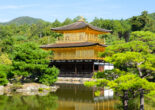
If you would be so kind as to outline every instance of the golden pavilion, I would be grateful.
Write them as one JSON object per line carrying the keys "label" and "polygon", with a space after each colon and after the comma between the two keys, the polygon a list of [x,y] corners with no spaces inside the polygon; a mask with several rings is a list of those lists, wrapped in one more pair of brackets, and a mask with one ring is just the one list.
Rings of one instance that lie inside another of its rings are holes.
{"label": "golden pavilion", "polygon": [[101,34],[105,34],[111,32],[110,30],[103,29],[99,28],[87,23],[82,19],[78,20],[80,21],[75,22],[75,23],[60,27],[50,29],[52,30],[52,31],[63,34],[63,37],[58,39],[55,44],[42,45],[41,48],[42,48],[49,51],[53,51],[54,53],[53,59],[51,59],[50,67],[51,66],[55,66],[60,69],[60,73],[59,76],[64,77],[91,77],[95,71],[103,71],[104,69],[104,59],[99,57],[98,58],[98,53],[104,51],[106,46],[104,40],[99,38],[100,33]]}

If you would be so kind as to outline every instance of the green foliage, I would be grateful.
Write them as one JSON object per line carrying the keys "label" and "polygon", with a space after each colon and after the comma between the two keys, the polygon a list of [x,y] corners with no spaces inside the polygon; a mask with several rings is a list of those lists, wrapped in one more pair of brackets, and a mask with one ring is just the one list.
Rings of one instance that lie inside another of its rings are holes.
{"label": "green foliage", "polygon": [[144,30],[147,31],[145,30],[149,31],[147,30],[154,31],[155,30],[154,26],[153,22],[154,24],[154,22],[148,15],[147,11],[143,11],[140,16],[135,16],[130,19],[131,27],[132,27],[132,31],[137,31]]}
{"label": "green foliage", "polygon": [[100,96],[101,92],[99,91],[95,91],[95,96]]}
{"label": "green foliage", "polygon": [[153,33],[149,31],[136,31],[131,33],[130,41],[135,41],[133,40],[141,41],[145,42],[149,47],[152,51],[153,54],[155,51],[155,33]]}
{"label": "green foliage", "polygon": [[122,38],[125,39],[126,42],[128,42],[130,36],[129,33],[131,31],[131,27],[128,21],[126,20],[105,20],[101,18],[100,19],[96,18],[91,22],[92,25],[102,28],[111,30],[118,35],[118,36],[121,40]]}
{"label": "green foliage", "polygon": [[[153,100],[155,98],[151,97],[154,96],[154,92],[152,91],[155,91],[155,83],[151,82],[150,82],[144,78],[144,79],[141,78],[137,75],[130,73],[122,73],[124,74],[120,74],[119,76],[109,80],[108,79],[107,77],[103,77],[106,79],[102,79],[98,78],[93,81],[87,82],[85,82],[85,86],[91,87],[95,86],[99,88],[104,87],[109,87],[115,91],[116,95],[120,96],[121,100],[124,100],[124,91],[127,91],[128,97],[128,98],[133,100],[129,100],[129,108],[135,108],[135,104],[136,105],[138,104],[137,100],[135,103],[132,101],[135,101],[136,99],[132,99],[136,97],[137,97],[137,96],[140,92],[140,90],[145,90],[145,93],[150,93],[146,96],[149,98],[150,96]],[[98,96],[100,95],[100,91],[99,90],[95,92],[95,95]],[[105,71],[103,74],[106,73]],[[110,73],[109,77],[111,75]],[[98,74],[97,72],[96,74]]]}
{"label": "green foliage", "polygon": [[56,110],[58,106],[57,104],[58,98],[58,97],[53,94],[48,94],[44,96],[33,95],[29,96],[24,96],[16,94],[14,94],[14,95],[10,97],[11,96],[8,96],[4,95],[0,96],[0,102],[1,104],[0,109],[3,110]]}
{"label": "green foliage", "polygon": [[[139,98],[138,97],[131,100],[128,101],[128,109],[131,110],[139,110]],[[117,109],[115,110],[123,110],[123,104],[122,103],[118,103],[116,106]],[[148,109],[146,106],[146,110]]]}
{"label": "green foliage", "polygon": [[[139,32],[138,31],[132,33],[131,41],[127,43],[122,42],[120,43],[115,43],[113,44],[114,45],[108,46],[104,52],[99,54],[99,56],[104,57],[105,61],[110,63],[113,64],[115,69],[102,72],[98,72],[94,74],[93,78],[98,78],[90,85],[94,85],[98,87],[102,87],[106,86],[111,88],[115,91],[116,95],[120,96],[121,99],[124,103],[125,99],[127,102],[130,98],[132,99],[136,97],[140,94],[147,94],[150,92],[155,90],[155,84],[154,82],[150,82],[147,80],[154,81],[155,77],[155,57],[153,47],[154,47],[153,43],[148,43],[149,41],[154,42],[154,33],[148,32],[143,32],[145,31]],[[104,80],[108,83],[104,83],[98,80],[98,83],[97,80],[101,78],[105,78]],[[144,93],[141,92],[144,91]]]}
{"label": "green foliage", "polygon": [[122,92],[122,90],[135,90],[135,91],[137,90],[144,89],[148,91],[153,90],[155,90],[155,83],[150,82],[145,79],[143,79],[136,75],[132,74],[127,74],[122,76],[121,76],[114,80],[109,82],[108,85],[109,87],[113,88],[114,91],[119,92],[119,91]]}
{"label": "green foliage", "polygon": [[[154,78],[155,70],[155,58],[154,54],[150,54],[153,52],[152,51],[147,43],[142,41],[131,41],[131,42],[119,44],[117,44],[107,47],[106,51],[104,53],[100,53],[100,56],[105,57],[105,61],[110,63],[114,64],[115,69],[113,70],[102,72],[97,72],[99,73],[95,74],[95,77],[103,77],[109,80],[114,80],[121,77],[123,75],[128,73],[128,72],[139,75],[139,77],[143,78],[144,77],[153,76]],[[141,79],[137,79],[140,81],[144,83],[146,82],[142,81],[141,80]],[[123,87],[127,87],[126,90],[128,89],[128,86],[126,85]],[[127,81],[124,81],[124,85],[126,83]],[[137,39],[139,38],[138,36]],[[142,36],[141,34],[140,36]],[[127,77],[129,77],[128,75]],[[130,77],[129,79],[131,79]],[[152,33],[151,34],[152,36]]]}
{"label": "green foliage", "polygon": [[128,66],[133,65],[137,63],[144,62],[144,59],[142,54],[137,52],[127,52],[123,53],[117,53],[115,54],[111,57],[106,57],[105,60],[106,61],[114,64],[115,67],[120,67],[122,69],[125,65],[125,67]]}
{"label": "green foliage", "polygon": [[13,51],[13,47],[12,47],[15,41],[13,37],[8,37],[2,41],[1,44],[1,51],[7,53],[11,53]]}
{"label": "green foliage", "polygon": [[133,41],[131,42],[118,45],[114,45],[107,47],[106,51],[105,52],[100,54],[102,56],[106,56],[104,60],[110,63],[114,64],[115,68],[118,69],[122,71],[131,72],[135,74],[139,74],[139,70],[137,69],[141,69],[142,73],[143,73],[141,77],[144,77],[148,75],[152,75],[152,77],[155,73],[155,57],[152,53],[151,55],[151,50],[150,50],[148,45],[145,43],[141,41]]}
{"label": "green foliage", "polygon": [[56,80],[58,73],[56,68],[50,68],[48,67],[49,61],[47,58],[49,54],[49,52],[45,51],[38,46],[37,44],[30,42],[28,43],[24,43],[19,45],[15,45],[14,48],[13,55],[12,53],[13,58],[12,67],[13,67],[9,74],[8,75],[9,78],[15,78],[16,80],[25,81],[26,79],[30,79],[35,81],[39,81],[43,76],[47,76],[46,77],[45,79],[46,79],[48,74],[48,76],[53,75],[50,77],[51,81],[50,84],[56,81]]}
{"label": "green foliage", "polygon": [[8,83],[7,76],[6,74],[1,71],[0,72],[0,85],[6,85]]}
{"label": "green foliage", "polygon": [[96,85],[96,82],[94,81],[87,81],[83,84],[88,87],[92,87]]}
{"label": "green foliage", "polygon": [[[131,41],[134,40],[140,40],[146,42],[150,40],[151,40],[151,37],[153,41],[155,38],[155,33],[153,33],[149,31],[134,31],[136,32],[132,32],[131,35],[130,39]],[[144,39],[145,37],[146,39],[147,40]]]}
{"label": "green foliage", "polygon": [[22,16],[24,17],[19,17],[12,20],[4,24],[13,24],[20,25],[27,24],[31,25],[32,24],[36,24],[40,22],[43,22],[43,20],[39,19],[26,16]]}
{"label": "green foliage", "polygon": [[153,91],[152,91],[148,94],[145,96],[147,100],[146,103],[155,107],[154,105],[155,101],[155,90]]}
{"label": "green foliage", "polygon": [[60,27],[61,26],[61,22],[56,19],[52,24],[54,29],[54,27]]}
{"label": "green foliage", "polygon": [[62,23],[62,25],[68,25],[72,23],[73,23],[72,19],[68,18],[66,18]]}
{"label": "green foliage", "polygon": [[7,54],[2,54],[0,57],[0,64],[8,65],[12,64],[12,61],[9,59]]}
{"label": "green foliage", "polygon": [[149,53],[152,51],[148,48],[150,47],[145,43],[141,41],[134,41],[126,43],[120,42],[118,42],[113,45],[107,47],[104,53],[100,53],[100,56],[103,57],[107,56],[111,56],[117,53],[128,52],[140,52],[145,53]]}
{"label": "green foliage", "polygon": [[96,17],[95,18],[91,23],[93,25],[98,27],[107,29],[112,30],[114,29],[114,21],[112,20],[105,20],[101,18],[100,19]]}
{"label": "green foliage", "polygon": [[155,13],[150,13],[152,14],[148,14],[149,17],[155,20]]}
{"label": "green foliage", "polygon": [[109,81],[105,79],[97,79],[93,81],[86,81],[84,84],[85,86],[90,87],[96,86],[97,87],[103,87],[108,85]]}
{"label": "green foliage", "polygon": [[[140,94],[140,90],[145,90],[145,94],[150,93],[151,95],[151,92],[155,90],[155,83],[149,82],[148,80],[140,78],[139,76],[131,74],[126,74],[128,75],[121,76],[118,78],[112,81],[111,81],[108,83],[109,87],[110,87],[115,91],[118,96],[119,93],[119,96],[124,97],[123,91],[127,91],[128,93],[129,98],[132,98],[132,100],[129,100],[129,109],[133,108],[131,107],[135,108],[136,105],[137,107],[138,109],[138,101],[137,101],[134,103],[132,102],[136,100],[135,97],[137,98],[137,96],[135,95]],[[151,97],[151,101],[152,100],[155,98]]]}
{"label": "green foliage", "polygon": [[14,25],[5,25],[7,26],[0,25],[0,38],[2,39],[6,37],[11,36],[15,33],[14,32],[12,28],[14,28]]}
{"label": "green foliage", "polygon": [[38,42],[38,44],[45,45],[45,44],[54,43],[56,39],[50,36],[45,36],[41,38],[40,38]]}
{"label": "green foliage", "polygon": [[117,78],[122,75],[125,75],[127,73],[124,71],[122,71],[118,69],[114,69],[112,70],[108,70],[100,72],[94,73],[93,78],[106,78],[108,80],[113,80]]}
{"label": "green foliage", "polygon": [[8,82],[7,76],[9,72],[12,68],[11,69],[11,65],[7,64],[0,64],[0,85],[6,85]]}
{"label": "green foliage", "polygon": [[9,59],[7,54],[2,54],[0,57],[0,85],[6,85],[8,83],[7,76],[8,73],[11,68],[10,66],[12,63],[13,62]]}
{"label": "green foliage", "polygon": [[116,35],[112,34],[108,33],[110,34],[105,34],[101,35],[100,39],[101,37],[101,39],[105,39],[105,44],[108,45],[113,45],[116,41],[120,41],[119,37]]}
{"label": "green foliage", "polygon": [[44,90],[43,88],[39,88],[38,91],[41,92]]}
{"label": "green foliage", "polygon": [[46,85],[51,85],[55,82],[56,82],[58,74],[59,74],[59,70],[55,67],[48,69],[45,74],[42,75],[39,81],[40,82]]}

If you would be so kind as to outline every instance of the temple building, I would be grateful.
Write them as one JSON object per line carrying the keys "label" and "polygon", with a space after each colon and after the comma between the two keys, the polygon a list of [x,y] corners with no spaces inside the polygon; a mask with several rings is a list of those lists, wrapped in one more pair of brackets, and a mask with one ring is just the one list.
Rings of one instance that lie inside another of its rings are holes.
{"label": "temple building", "polygon": [[92,77],[93,73],[97,71],[103,71],[104,69],[104,59],[98,56],[99,52],[103,52],[104,51],[106,46],[105,43],[104,39],[100,39],[99,36],[101,34],[105,34],[111,32],[110,30],[103,29],[99,28],[87,23],[82,19],[78,20],[80,21],[75,22],[75,23],[60,27],[50,29],[52,30],[52,31],[63,34],[63,37],[58,38],[58,39],[55,44],[42,45],[41,48],[42,48],[49,51],[53,51],[54,55],[52,60],[51,58],[51,61],[50,66],[54,66],[53,65],[60,69],[60,73],[59,76],[66,77]]}

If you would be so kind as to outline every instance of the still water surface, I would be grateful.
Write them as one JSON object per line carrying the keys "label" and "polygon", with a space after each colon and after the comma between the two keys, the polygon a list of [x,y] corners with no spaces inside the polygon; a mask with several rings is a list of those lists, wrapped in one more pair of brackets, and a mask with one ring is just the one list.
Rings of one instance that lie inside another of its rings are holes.
{"label": "still water surface", "polygon": [[0,96],[0,110],[114,110],[114,105],[115,105],[117,101],[112,98],[114,97],[103,97],[105,96],[99,97],[95,97],[94,94],[95,89],[91,88],[84,87],[83,85],[76,85],[66,84],[68,85],[61,84],[59,89],[54,93],[51,93],[45,96],[24,96],[18,95],[8,96],[4,95]]}

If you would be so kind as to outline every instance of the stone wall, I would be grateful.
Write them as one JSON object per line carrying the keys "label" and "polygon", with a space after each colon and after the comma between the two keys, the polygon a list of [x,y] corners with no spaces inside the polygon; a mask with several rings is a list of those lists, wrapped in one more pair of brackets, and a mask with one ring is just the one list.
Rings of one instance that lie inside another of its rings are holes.
{"label": "stone wall", "polygon": [[82,84],[86,81],[92,81],[94,79],[90,78],[83,78],[69,77],[58,77],[58,79],[56,83],[70,84]]}

